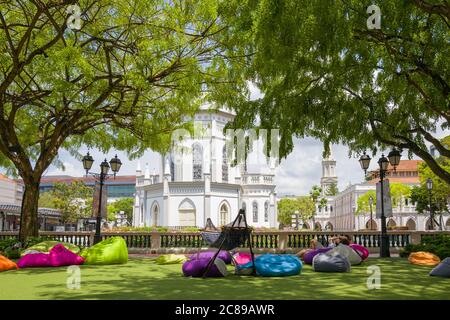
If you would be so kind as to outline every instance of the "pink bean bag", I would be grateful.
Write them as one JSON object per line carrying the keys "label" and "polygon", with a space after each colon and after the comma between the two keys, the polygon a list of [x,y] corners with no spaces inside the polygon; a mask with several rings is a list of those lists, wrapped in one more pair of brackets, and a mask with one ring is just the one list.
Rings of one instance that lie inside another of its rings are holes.
{"label": "pink bean bag", "polygon": [[309,264],[311,265],[313,261],[313,259],[317,254],[324,253],[332,249],[332,247],[323,247],[325,248],[321,248],[309,251],[304,254],[303,259],[303,260],[305,264]]}
{"label": "pink bean bag", "polygon": [[27,254],[18,260],[17,265],[19,268],[40,267],[51,267],[50,256],[49,254],[41,253],[35,253],[31,254]]}
{"label": "pink bean bag", "polygon": [[368,258],[369,254],[369,250],[365,247],[361,245],[357,244],[350,244],[349,246],[353,249],[361,256],[362,260],[366,260]]}
{"label": "pink bean bag", "polygon": [[84,263],[84,258],[81,257],[69,250],[65,248],[62,244],[57,244],[59,245],[56,245],[51,249],[49,254],[50,258],[50,262],[51,266],[56,267],[74,265],[80,265]]}
{"label": "pink bean bag", "polygon": [[239,252],[241,253],[236,253],[233,257],[237,265],[242,265],[247,263],[251,261],[251,254],[249,253]]}

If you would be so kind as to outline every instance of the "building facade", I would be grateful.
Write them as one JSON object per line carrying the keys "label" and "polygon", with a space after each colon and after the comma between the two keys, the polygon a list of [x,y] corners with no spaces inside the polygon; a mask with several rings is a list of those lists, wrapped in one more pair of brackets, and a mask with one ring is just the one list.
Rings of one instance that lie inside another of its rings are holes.
{"label": "building facade", "polygon": [[[357,215],[356,214],[358,198],[371,190],[376,191],[376,184],[379,180],[377,172],[373,171],[368,173],[368,181],[363,183],[350,185],[337,195],[332,201],[334,208],[333,212],[330,212],[329,218],[336,230],[348,231],[367,230],[381,230],[381,219],[376,218],[376,208],[374,203],[372,215],[368,212],[363,212]],[[387,225],[388,229],[392,229],[401,228],[411,230],[425,231],[430,229],[430,216],[426,214],[420,214],[416,211],[414,203],[408,197],[403,197],[392,209],[393,216],[387,218]],[[389,166],[386,176],[390,183],[400,183],[411,187],[420,184],[419,180],[418,165],[423,161],[419,160],[402,160],[395,170]],[[443,229],[450,230],[450,216],[443,214],[442,219]]]}
{"label": "building facade", "polygon": [[274,168],[259,168],[253,172],[244,164],[233,165],[227,149],[226,137],[223,132],[226,124],[233,119],[234,113],[224,109],[212,111],[205,105],[193,118],[186,121],[194,121],[195,126],[207,134],[188,136],[176,145],[168,154],[159,156],[159,170],[154,169],[151,174],[147,163],[143,172],[139,162],[136,174],[136,186],[135,205],[133,219],[133,226],[204,227],[207,219],[211,219],[215,226],[220,226],[229,223],[235,218],[240,208],[246,209],[247,224],[257,227],[277,227],[277,221],[276,194],[274,182]]}
{"label": "building facade", "polygon": [[[0,174],[0,231],[15,231],[19,229],[20,225],[21,206],[23,194],[24,186],[21,180],[12,179],[4,175]],[[61,213],[57,210],[46,208],[38,208],[38,215],[40,230],[44,230],[51,231],[53,228],[61,223]]]}

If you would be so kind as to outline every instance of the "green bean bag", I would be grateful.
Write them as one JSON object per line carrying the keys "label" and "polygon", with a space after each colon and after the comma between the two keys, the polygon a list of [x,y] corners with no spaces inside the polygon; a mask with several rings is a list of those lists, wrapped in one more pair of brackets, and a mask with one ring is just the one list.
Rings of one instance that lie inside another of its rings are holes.
{"label": "green bean bag", "polygon": [[155,259],[155,263],[159,265],[176,264],[180,264],[190,259],[183,255],[171,254],[166,254],[164,255],[160,255],[159,257]]}
{"label": "green bean bag", "polygon": [[111,237],[100,242],[96,244],[89,248],[84,249],[80,254],[85,260],[84,264],[97,265],[122,264],[127,263],[128,259],[128,253],[127,246],[125,240],[121,237]]}
{"label": "green bean bag", "polygon": [[27,248],[21,254],[21,256],[31,253],[41,252],[42,253],[49,253],[52,248],[58,244],[62,244],[65,248],[76,254],[79,254],[80,250],[81,249],[77,246],[70,243],[63,242],[57,241],[44,241]]}

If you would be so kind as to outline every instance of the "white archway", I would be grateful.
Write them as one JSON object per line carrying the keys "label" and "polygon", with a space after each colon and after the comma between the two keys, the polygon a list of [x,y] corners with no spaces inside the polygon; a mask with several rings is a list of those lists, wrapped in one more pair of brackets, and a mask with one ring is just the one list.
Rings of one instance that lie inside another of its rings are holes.
{"label": "white archway", "polygon": [[222,226],[228,224],[230,221],[231,212],[230,207],[227,201],[225,200],[221,202],[219,206],[218,218],[219,226]]}
{"label": "white archway", "polygon": [[333,224],[331,222],[327,222],[325,226],[325,230],[328,231],[333,231]]}
{"label": "white archway", "polygon": [[179,216],[179,226],[196,226],[196,209],[194,203],[189,198],[185,198],[180,204],[178,208]]}
{"label": "white archway", "polygon": [[450,231],[450,217],[448,218],[447,219],[447,220],[445,224],[445,230]]}
{"label": "white archway", "polygon": [[314,231],[322,231],[322,227],[320,223],[318,222],[315,223]]}
{"label": "white archway", "polygon": [[366,224],[366,229],[373,230],[377,230],[378,227],[376,221],[373,219],[369,219]]}
{"label": "white archway", "polygon": [[396,227],[397,225],[397,224],[394,219],[390,218],[387,223],[387,229],[392,229]]}
{"label": "white archway", "polygon": [[151,207],[151,225],[156,227],[157,225],[158,227],[159,216],[160,210],[159,205],[157,201],[154,201]]}
{"label": "white archway", "polygon": [[415,223],[414,219],[410,218],[407,221],[406,226],[408,229],[409,230],[415,230],[417,229],[416,222]]}

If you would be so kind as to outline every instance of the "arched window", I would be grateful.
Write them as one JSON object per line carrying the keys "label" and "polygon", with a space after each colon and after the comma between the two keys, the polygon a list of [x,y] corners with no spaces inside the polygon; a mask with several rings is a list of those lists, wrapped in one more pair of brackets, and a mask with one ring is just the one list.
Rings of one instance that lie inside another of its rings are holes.
{"label": "arched window", "polygon": [[228,169],[227,152],[226,145],[224,145],[222,152],[222,181],[224,182],[228,182]]}
{"label": "arched window", "polygon": [[153,208],[153,212],[152,216],[153,214],[152,224],[153,226],[157,226],[158,224],[159,212],[159,208],[157,204],[155,204]]}
{"label": "arched window", "polygon": [[269,221],[269,203],[267,200],[264,205],[264,221],[267,222]]}
{"label": "arched window", "polygon": [[253,222],[258,222],[258,205],[256,201],[254,201],[253,204]]}
{"label": "arched window", "polygon": [[228,214],[229,212],[228,207],[224,202],[220,208],[220,214],[219,225],[222,226],[227,224],[228,222]]}
{"label": "arched window", "polygon": [[203,176],[203,167],[202,169],[203,163],[203,150],[201,145],[199,144],[194,144],[193,147],[193,180],[201,180]]}
{"label": "arched window", "polygon": [[243,200],[242,204],[242,208],[247,214],[246,209],[246,204]]}

